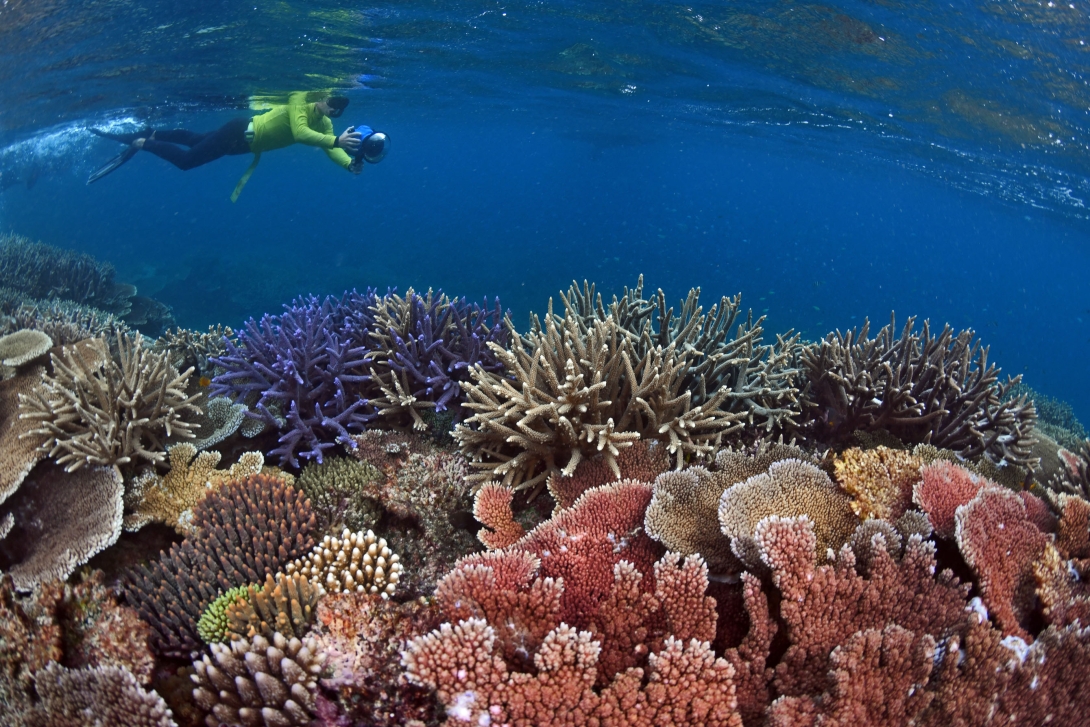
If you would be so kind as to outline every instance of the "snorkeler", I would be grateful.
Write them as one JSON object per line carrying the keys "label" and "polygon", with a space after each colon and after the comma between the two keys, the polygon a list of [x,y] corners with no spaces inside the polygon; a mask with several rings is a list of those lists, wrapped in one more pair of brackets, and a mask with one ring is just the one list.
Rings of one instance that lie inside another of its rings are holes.
{"label": "snorkeler", "polygon": [[288,104],[274,106],[268,113],[231,120],[215,131],[201,134],[182,129],[143,131],[117,134],[91,129],[93,134],[127,144],[128,148],[88,177],[88,184],[95,182],[118,168],[141,150],[150,152],[170,162],[180,169],[189,170],[228,155],[254,154],[254,160],[239,181],[231,197],[235,201],[257,165],[263,152],[299,143],[322,148],[333,162],[358,175],[365,162],[376,163],[384,157],[388,146],[386,134],[372,132],[369,127],[359,127],[368,132],[367,137],[353,126],[335,136],[331,119],[340,117],[350,100],[342,96],[330,96],[320,101],[307,104],[305,94],[297,93],[291,96]]}

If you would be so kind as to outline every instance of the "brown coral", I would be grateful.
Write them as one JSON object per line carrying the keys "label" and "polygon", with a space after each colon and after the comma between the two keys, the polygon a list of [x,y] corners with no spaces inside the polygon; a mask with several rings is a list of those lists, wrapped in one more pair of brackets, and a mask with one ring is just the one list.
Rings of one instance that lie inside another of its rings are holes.
{"label": "brown coral", "polygon": [[261,586],[249,585],[246,595],[227,605],[225,609],[228,640],[247,639],[260,634],[270,639],[276,631],[287,637],[304,637],[311,627],[321,592],[302,575],[289,575],[281,573],[275,576],[269,573]]}
{"label": "brown coral", "polygon": [[13,494],[35,465],[45,454],[40,448],[46,440],[46,436],[33,434],[34,422],[19,417],[19,398],[31,393],[42,381],[46,371],[44,366],[32,365],[7,380],[0,381],[0,504]]}
{"label": "brown coral", "polygon": [[106,339],[93,339],[63,348],[51,356],[53,373],[29,394],[20,396],[20,416],[36,423],[33,435],[47,438],[42,448],[71,472],[87,464],[118,465],[140,459],[154,463],[164,459],[164,441],[171,436],[192,437],[192,425],[186,418],[199,410],[195,403],[197,396],[188,396],[184,389],[191,369],[179,374],[164,356],[143,347],[142,338],[123,335],[118,337],[119,363],[112,359]]}
{"label": "brown coral", "polygon": [[873,449],[863,450],[854,447],[841,453],[834,462],[835,480],[852,498],[851,507],[860,519],[881,519],[893,521],[901,517],[911,504],[913,487],[921,481],[920,469],[924,463],[922,459],[909,452],[880,446]]}
{"label": "brown coral", "polygon": [[287,638],[276,632],[270,640],[257,634],[250,640],[236,640],[229,645],[211,644],[211,653],[194,662],[194,699],[201,708],[211,713],[205,722],[210,727],[249,727],[263,724],[269,727],[308,725],[315,716],[315,692],[325,656],[313,639]]}
{"label": "brown coral", "polygon": [[752,542],[756,528],[761,519],[774,515],[785,517],[807,516],[813,524],[819,554],[823,558],[827,552],[836,552],[850,537],[859,522],[849,505],[848,498],[838,489],[824,472],[811,464],[793,458],[772,463],[766,472],[752,477],[727,489],[720,499],[718,514],[723,533],[731,539],[732,552],[750,568],[758,568],[762,564]]}

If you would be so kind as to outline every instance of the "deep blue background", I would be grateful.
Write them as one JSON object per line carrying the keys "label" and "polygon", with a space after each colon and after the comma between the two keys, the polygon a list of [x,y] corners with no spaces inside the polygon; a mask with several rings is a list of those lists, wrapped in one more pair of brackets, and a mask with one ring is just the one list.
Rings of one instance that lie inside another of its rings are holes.
{"label": "deep blue background", "polygon": [[[111,176],[88,188],[86,173],[121,147],[72,130],[79,143],[70,163],[38,180],[32,189],[16,186],[0,194],[0,226],[32,238],[85,251],[116,265],[120,277],[174,307],[180,325],[237,324],[304,293],[337,293],[354,286],[437,288],[472,298],[499,294],[519,326],[573,279],[589,279],[610,296],[644,272],[649,288],[662,287],[673,301],[698,284],[709,304],[720,295],[743,292],[743,304],[768,315],[768,334],[794,327],[810,338],[860,324],[867,315],[880,326],[892,311],[977,330],[997,364],[1041,391],[1073,402],[1084,421],[1090,419],[1086,361],[1090,350],[1090,247],[1086,224],[961,191],[876,156],[812,148],[803,141],[700,126],[603,118],[595,124],[541,116],[522,109],[464,114],[396,109],[365,92],[355,92],[349,113],[336,126],[360,121],[389,132],[394,143],[388,159],[356,179],[328,161],[320,151],[298,146],[266,154],[236,205],[227,198],[251,157],[233,157],[184,174],[145,152]],[[192,129],[212,129],[233,115],[195,113],[176,117]]]}

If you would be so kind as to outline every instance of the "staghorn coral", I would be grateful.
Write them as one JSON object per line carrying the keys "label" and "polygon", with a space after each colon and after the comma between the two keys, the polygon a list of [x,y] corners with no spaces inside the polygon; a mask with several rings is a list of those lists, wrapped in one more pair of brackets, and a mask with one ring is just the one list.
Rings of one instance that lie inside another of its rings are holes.
{"label": "staghorn coral", "polygon": [[123,479],[115,467],[89,466],[75,472],[67,472],[55,465],[47,463],[36,467],[23,483],[19,491],[0,506],[0,517],[12,516],[13,526],[0,543],[0,568],[11,574],[18,589],[26,590],[53,579],[64,580],[94,555],[116,542],[121,532],[123,504]]}
{"label": "staghorn coral", "polygon": [[909,452],[879,446],[868,450],[853,448],[843,451],[834,462],[835,478],[839,486],[853,498],[850,504],[856,515],[863,520],[872,518],[893,521],[901,517],[911,504],[914,486],[921,481],[920,469],[924,463],[921,458]]}
{"label": "staghorn coral", "polygon": [[379,538],[371,531],[352,532],[346,528],[339,539],[328,535],[306,555],[286,565],[286,573],[297,574],[309,580],[313,587],[327,593],[357,592],[377,593],[387,598],[394,593],[401,576],[402,567],[399,556],[391,552],[384,538]]}
{"label": "staghorn coral", "polygon": [[976,574],[982,599],[1006,634],[1028,637],[1028,633],[1022,626],[1034,608],[1035,591],[1034,564],[1039,561],[1049,540],[1029,519],[1022,499],[1012,492],[993,486],[985,486],[968,504],[957,507],[955,537],[962,555]]}
{"label": "staghorn coral", "polygon": [[264,725],[268,727],[288,727],[292,725],[308,725],[315,715],[315,696],[317,682],[325,657],[313,639],[287,638],[276,632],[271,640],[257,634],[251,640],[235,640],[229,645],[211,644],[211,653],[194,662],[194,699],[201,708],[210,713],[206,720],[208,727]]}
{"label": "staghorn coral", "polygon": [[309,630],[315,615],[315,608],[322,593],[322,589],[313,587],[305,576],[280,573],[274,578],[270,573],[262,584],[248,586],[244,597],[232,599],[225,604],[226,634],[231,640],[252,638],[257,633],[271,639],[276,631],[286,636],[302,638]]}
{"label": "staghorn coral", "polygon": [[179,443],[167,450],[171,470],[164,476],[160,476],[151,469],[136,477],[130,485],[128,498],[134,502],[125,518],[125,529],[137,530],[150,522],[160,522],[170,526],[184,535],[192,528],[191,511],[203,498],[226,482],[262,472],[264,459],[260,452],[245,452],[228,470],[216,470],[222,455],[218,452],[198,452],[193,443]]}
{"label": "staghorn coral", "polygon": [[382,510],[376,502],[386,478],[382,472],[367,462],[345,457],[326,457],[322,463],[310,462],[303,469],[295,484],[310,500],[316,515],[318,530],[337,530],[346,527],[352,530],[360,530],[379,519]]}
{"label": "staghorn coral", "polygon": [[693,405],[693,392],[681,389],[692,353],[674,346],[652,348],[639,357],[633,339],[611,318],[586,326],[572,310],[563,318],[552,315],[551,305],[543,328],[538,326],[524,338],[514,332],[511,352],[491,346],[506,368],[505,376],[491,373],[478,366],[472,370],[473,384],[466,384],[467,408],[476,413],[456,427],[454,437],[477,471],[470,479],[479,483],[493,478],[517,489],[540,486],[551,473],[573,474],[581,460],[600,452],[616,478],[620,476],[616,459],[621,449],[642,438],[661,440],[678,465],[692,458],[709,457],[725,434],[741,429],[744,415],[721,410],[730,393],[724,386],[701,404]]}
{"label": "staghorn coral", "polygon": [[193,517],[194,532],[149,566],[141,566],[131,574],[125,587],[126,598],[154,629],[152,644],[157,652],[170,657],[187,658],[202,647],[196,626],[205,609],[222,593],[237,586],[262,582],[267,574],[280,572],[288,563],[313,549],[314,515],[301,493],[280,479],[260,474],[226,483],[196,505]]}
{"label": "staghorn coral", "polygon": [[799,415],[798,390],[799,369],[795,361],[799,337],[790,332],[777,337],[777,343],[771,346],[762,344],[764,316],[754,321],[750,310],[743,321],[739,318],[741,296],[723,297],[704,314],[699,302],[700,288],[692,288],[681,305],[680,314],[675,317],[673,308],[667,308],[665,295],[660,288],[650,301],[642,297],[643,275],[633,289],[625,288],[621,299],[614,298],[607,311],[592,286],[585,281],[582,292],[574,281],[566,295],[561,293],[565,308],[582,318],[584,327],[589,327],[593,321],[611,318],[636,341],[636,357],[642,357],[656,347],[693,351],[688,370],[683,374],[682,389],[692,392],[694,405],[704,404],[722,388],[730,392],[721,406],[725,411],[744,413],[748,428],[770,432],[796,426],[795,417]]}
{"label": "staghorn coral", "polygon": [[19,417],[19,397],[30,394],[42,381],[46,371],[44,366],[30,365],[13,377],[0,382],[0,504],[16,491],[33,468],[44,455],[40,448],[46,439],[44,435],[31,434],[34,427],[33,422]]}
{"label": "staghorn coral", "polygon": [[701,553],[714,573],[735,572],[741,569],[739,562],[731,550],[730,538],[724,534],[719,525],[718,510],[721,497],[728,488],[753,476],[766,472],[772,463],[789,458],[809,459],[805,452],[791,445],[762,443],[751,451],[726,449],[717,453],[713,471],[695,465],[682,471],[661,474],[654,481],[654,493],[645,517],[645,526],[648,534],[672,550],[684,554]]}
{"label": "staghorn coral", "polygon": [[330,594],[321,600],[317,609],[317,622],[313,635],[319,649],[327,654],[325,677],[320,685],[336,694],[339,708],[356,724],[365,724],[374,727],[392,727],[411,724],[436,724],[438,709],[434,697],[427,689],[409,683],[402,675],[400,652],[403,644],[439,626],[439,618],[434,599],[419,598],[402,604],[368,594]]}
{"label": "staghorn coral", "polygon": [[112,360],[105,339],[93,339],[51,354],[53,375],[45,377],[42,385],[19,397],[20,417],[37,423],[33,435],[48,437],[42,448],[71,472],[85,465],[120,465],[130,463],[136,458],[155,463],[164,459],[163,440],[171,436],[192,437],[192,425],[186,418],[199,412],[193,397],[184,394],[185,384],[191,370],[179,374],[163,356],[144,348],[141,339],[119,336],[119,363]]}
{"label": "staghorn coral", "polygon": [[419,295],[410,288],[404,297],[392,292],[376,300],[372,308],[374,319],[370,334],[374,350],[370,385],[379,389],[368,404],[387,426],[413,428],[419,430],[429,428],[424,413],[452,410],[454,421],[460,421],[465,415],[460,404],[463,397],[462,382],[469,382],[471,370],[477,366],[491,373],[502,372],[502,365],[489,344],[495,344],[500,350],[508,347],[509,333],[498,298],[490,311],[488,305],[468,304],[464,298],[451,300],[441,292]]}
{"label": "staghorn coral", "polygon": [[928,443],[955,451],[966,460],[984,456],[997,463],[1031,465],[1035,408],[1025,398],[1003,401],[1007,392],[1021,377],[999,383],[999,369],[987,361],[988,348],[982,347],[969,329],[956,334],[948,325],[934,337],[926,320],[919,333],[914,331],[915,318],[909,318],[898,338],[893,315],[890,322],[871,339],[869,321],[858,330],[830,333],[822,342],[803,347],[800,357],[808,382],[803,408],[814,437],[821,441],[842,442],[856,430],[871,431],[884,429],[906,443]]}
{"label": "staghorn coral", "polygon": [[119,315],[127,313],[131,306],[130,299],[137,293],[134,286],[114,282],[115,270],[111,265],[97,261],[91,256],[32,241],[22,236],[9,234],[0,236],[0,285],[17,290],[32,298],[60,298],[92,306]]}
{"label": "staghorn coral", "polygon": [[299,467],[298,456],[322,462],[325,452],[339,442],[351,445],[349,430],[362,431],[368,420],[359,389],[367,380],[367,365],[371,362],[368,345],[361,333],[346,328],[343,322],[356,309],[370,306],[370,299],[353,292],[340,299],[329,297],[322,301],[315,297],[297,299],[279,315],[264,315],[260,321],[250,319],[237,334],[238,344],[224,338],[225,354],[209,360],[223,371],[213,377],[209,395],[226,397],[251,408],[247,416],[260,420],[273,430],[287,430],[279,437],[279,445],[267,454],[279,457],[281,466]]}
{"label": "staghorn coral", "polygon": [[131,673],[123,667],[113,666],[89,667],[73,671],[54,663],[35,673],[35,686],[41,700],[28,717],[28,727],[177,727],[170,710],[158,694],[144,690]]}
{"label": "staghorn coral", "polygon": [[45,355],[54,344],[53,340],[44,333],[34,330],[23,329],[0,337],[0,365],[15,369]]}
{"label": "staghorn coral", "polygon": [[751,569],[760,568],[761,562],[753,541],[758,522],[771,515],[786,517],[808,516],[816,534],[818,553],[822,556],[829,552],[836,552],[850,537],[859,522],[849,506],[848,500],[823,471],[809,463],[793,459],[786,459],[772,463],[766,473],[758,474],[724,491],[719,503],[718,516],[723,533],[731,539],[731,551]]}
{"label": "staghorn coral", "polygon": [[875,548],[866,576],[857,572],[850,548],[843,548],[834,564],[819,566],[815,548],[817,541],[811,520],[805,516],[790,518],[771,516],[758,523],[754,538],[762,560],[772,571],[773,582],[781,594],[780,615],[785,624],[789,646],[776,667],[776,687],[783,695],[798,696],[821,693],[835,685],[825,669],[830,652],[853,634],[866,629],[884,629],[893,624],[918,634],[929,634],[937,640],[952,634],[965,621],[968,585],[962,586],[949,570],[934,576],[936,562],[934,547],[915,536],[908,541],[903,558],[896,562],[884,546]]}

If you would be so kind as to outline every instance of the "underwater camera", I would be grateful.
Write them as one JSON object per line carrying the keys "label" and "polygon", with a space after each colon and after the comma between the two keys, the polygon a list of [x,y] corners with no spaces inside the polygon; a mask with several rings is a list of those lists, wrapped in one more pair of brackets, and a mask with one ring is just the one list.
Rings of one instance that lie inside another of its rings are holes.
{"label": "underwater camera", "polygon": [[362,141],[357,151],[352,154],[355,159],[364,161],[371,164],[376,164],[383,160],[389,150],[390,140],[385,133],[372,130],[370,126],[363,125],[353,128],[363,136]]}

